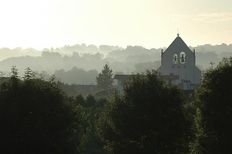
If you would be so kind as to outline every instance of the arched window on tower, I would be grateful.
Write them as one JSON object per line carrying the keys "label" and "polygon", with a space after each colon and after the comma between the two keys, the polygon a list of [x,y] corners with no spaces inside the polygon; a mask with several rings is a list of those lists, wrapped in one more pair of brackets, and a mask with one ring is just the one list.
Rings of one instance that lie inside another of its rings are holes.
{"label": "arched window on tower", "polygon": [[176,64],[178,63],[178,56],[179,55],[175,54],[173,56],[173,63]]}
{"label": "arched window on tower", "polygon": [[183,64],[186,62],[186,56],[185,52],[181,52],[180,55],[180,63]]}

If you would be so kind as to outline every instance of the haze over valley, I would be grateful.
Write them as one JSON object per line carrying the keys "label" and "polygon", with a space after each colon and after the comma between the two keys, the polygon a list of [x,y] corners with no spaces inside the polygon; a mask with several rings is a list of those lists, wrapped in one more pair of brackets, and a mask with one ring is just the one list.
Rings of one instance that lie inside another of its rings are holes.
{"label": "haze over valley", "polygon": [[[73,45],[67,45],[60,48],[52,48],[40,50],[32,48],[25,49],[21,48],[13,48],[15,49],[3,48],[0,49],[0,64],[1,76],[8,75],[12,66],[16,66],[20,73],[24,72],[26,67],[30,67],[34,71],[46,77],[50,76],[54,74],[60,81],[70,84],[96,84],[96,77],[97,75],[105,64],[109,64],[114,73],[125,74],[132,74],[145,72],[147,70],[157,69],[160,65],[161,53],[161,48],[157,48],[147,49],[141,46],[128,46],[125,48],[117,46],[103,45],[98,46],[82,44],[77,44]],[[198,67],[203,71],[214,65],[216,66],[222,58],[232,56],[232,44],[228,45],[227,44],[213,45],[208,44],[206,45],[201,45],[194,47],[189,47],[196,50],[196,62]]]}

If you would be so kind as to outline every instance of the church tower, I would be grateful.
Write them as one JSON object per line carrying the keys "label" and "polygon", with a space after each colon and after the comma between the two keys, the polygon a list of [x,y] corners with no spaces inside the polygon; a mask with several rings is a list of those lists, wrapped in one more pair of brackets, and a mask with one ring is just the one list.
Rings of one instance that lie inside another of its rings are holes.
{"label": "church tower", "polygon": [[176,85],[185,90],[192,90],[195,86],[200,84],[201,78],[201,71],[196,67],[196,63],[195,50],[192,51],[186,44],[179,35],[177,33],[177,37],[165,51],[161,50],[161,65],[158,71],[160,73],[161,77],[164,76],[176,76],[178,77],[171,81],[172,84]]}

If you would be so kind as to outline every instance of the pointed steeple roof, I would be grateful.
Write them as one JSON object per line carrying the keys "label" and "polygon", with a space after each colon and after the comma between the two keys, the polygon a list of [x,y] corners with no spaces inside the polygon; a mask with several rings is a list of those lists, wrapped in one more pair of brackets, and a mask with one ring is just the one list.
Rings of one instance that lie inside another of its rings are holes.
{"label": "pointed steeple roof", "polygon": [[179,35],[179,33],[178,33],[176,38],[175,39],[171,44],[165,51],[164,53],[169,52],[174,52],[176,53],[184,51],[185,52],[192,52],[188,46],[186,44]]}

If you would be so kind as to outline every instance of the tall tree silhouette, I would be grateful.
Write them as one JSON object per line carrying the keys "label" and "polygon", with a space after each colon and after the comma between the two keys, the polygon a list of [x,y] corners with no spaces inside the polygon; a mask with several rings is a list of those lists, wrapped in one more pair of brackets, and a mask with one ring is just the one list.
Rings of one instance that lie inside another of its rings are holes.
{"label": "tall tree silhouette", "polygon": [[29,80],[35,78],[35,72],[33,72],[28,66],[25,70],[24,76],[23,79],[25,80]]}
{"label": "tall tree silhouette", "polygon": [[113,75],[112,71],[108,65],[106,64],[103,69],[101,73],[100,72],[96,79],[97,81],[97,85],[101,88],[105,90],[112,88],[113,79]]}

